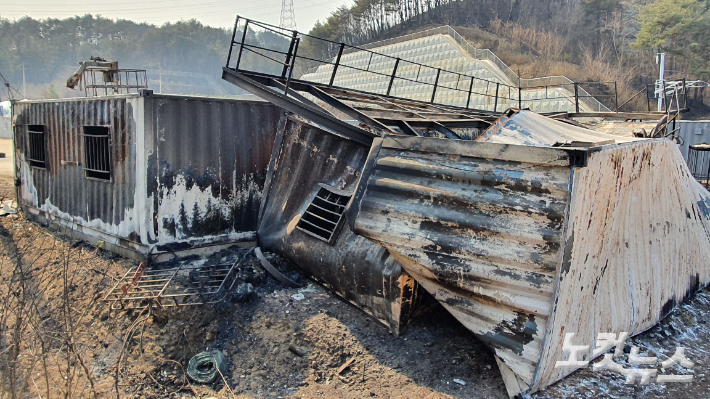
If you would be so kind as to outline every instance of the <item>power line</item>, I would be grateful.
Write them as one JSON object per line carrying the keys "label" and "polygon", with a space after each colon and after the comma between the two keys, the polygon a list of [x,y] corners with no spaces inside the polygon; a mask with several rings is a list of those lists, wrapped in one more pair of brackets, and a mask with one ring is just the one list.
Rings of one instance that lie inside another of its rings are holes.
{"label": "power line", "polygon": [[18,90],[13,88],[0,71],[0,79],[2,79],[3,83],[4,87],[5,86],[10,100],[14,100],[15,98],[14,94],[13,96],[13,91],[20,98],[20,94]]}

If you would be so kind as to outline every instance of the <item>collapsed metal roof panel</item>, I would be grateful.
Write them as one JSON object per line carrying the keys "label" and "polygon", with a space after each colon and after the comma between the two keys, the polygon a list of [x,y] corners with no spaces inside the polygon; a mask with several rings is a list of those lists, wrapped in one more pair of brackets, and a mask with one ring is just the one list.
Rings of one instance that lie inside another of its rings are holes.
{"label": "collapsed metal roof panel", "polygon": [[[582,353],[587,361],[601,354],[592,350],[598,333],[627,331],[632,336],[653,326],[686,298],[710,282],[710,268],[705,260],[710,254],[710,194],[692,178],[676,145],[668,140],[649,139],[605,146],[591,150],[434,139],[393,137],[376,140],[347,216],[354,231],[388,248],[398,262],[448,310],[494,350],[510,396],[542,389],[574,371],[575,367],[555,368],[557,362],[568,358],[563,345],[567,333],[576,333],[575,344],[591,345],[589,352]],[[575,161],[585,154],[585,164]]]}
{"label": "collapsed metal roof panel", "polygon": [[560,261],[566,210],[569,204],[572,152],[549,148],[533,148],[425,138],[386,138],[376,140],[355,199],[351,203],[348,216],[354,231],[388,248],[403,267],[456,317],[479,338],[491,346],[498,357],[511,367],[526,385],[531,385],[540,356],[553,301],[557,267]]}
{"label": "collapsed metal roof panel", "polygon": [[525,110],[517,111],[512,110],[505,113],[475,140],[481,142],[535,146],[553,146],[563,143],[597,143],[610,144],[640,140],[631,135],[632,126],[628,127],[629,135],[615,135],[603,133],[580,127],[543,116],[534,112]]}

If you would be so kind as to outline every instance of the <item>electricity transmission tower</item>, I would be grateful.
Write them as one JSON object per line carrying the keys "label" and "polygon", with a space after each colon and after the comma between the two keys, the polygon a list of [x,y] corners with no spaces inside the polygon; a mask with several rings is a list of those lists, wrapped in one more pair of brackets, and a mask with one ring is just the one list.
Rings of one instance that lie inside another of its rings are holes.
{"label": "electricity transmission tower", "polygon": [[293,0],[282,0],[282,7],[279,26],[284,29],[293,30],[297,30],[294,8]]}

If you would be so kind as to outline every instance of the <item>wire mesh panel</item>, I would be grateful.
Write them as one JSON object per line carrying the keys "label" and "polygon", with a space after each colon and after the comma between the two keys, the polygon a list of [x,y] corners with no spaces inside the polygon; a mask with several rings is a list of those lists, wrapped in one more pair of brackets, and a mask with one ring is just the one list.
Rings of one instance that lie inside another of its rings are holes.
{"label": "wire mesh panel", "polygon": [[46,167],[46,157],[45,134],[44,135],[45,125],[28,125],[28,141],[27,158],[31,166],[35,167],[44,168]]}
{"label": "wire mesh panel", "polygon": [[710,189],[710,144],[706,143],[701,143],[699,144],[689,146],[688,157],[688,166],[692,174],[706,189]]}
{"label": "wire mesh panel", "polygon": [[95,178],[105,180],[111,180],[110,146],[109,127],[103,126],[84,126],[84,147],[85,153],[84,168],[87,177]]}

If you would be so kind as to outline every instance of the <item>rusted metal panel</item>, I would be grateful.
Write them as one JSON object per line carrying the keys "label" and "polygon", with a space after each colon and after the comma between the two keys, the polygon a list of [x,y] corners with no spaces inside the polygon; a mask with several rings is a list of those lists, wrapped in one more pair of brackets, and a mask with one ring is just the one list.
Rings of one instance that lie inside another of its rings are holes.
{"label": "rusted metal panel", "polygon": [[304,271],[347,300],[361,308],[386,325],[396,334],[404,327],[424,294],[415,282],[392,257],[386,249],[363,237],[353,234],[347,226],[342,229],[332,245],[297,228],[300,219],[323,183],[342,192],[351,193],[359,178],[370,148],[355,141],[334,135],[295,116],[290,116],[282,120],[272,158],[271,175],[267,183],[258,232],[259,244],[264,248],[284,255]]}
{"label": "rusted metal panel", "polygon": [[148,233],[148,242],[158,245],[157,251],[185,247],[190,240],[211,241],[254,241],[256,237],[257,220],[260,201],[281,110],[273,105],[263,101],[231,101],[158,95],[146,97],[146,139],[148,151],[146,158],[148,175],[147,179],[150,213],[154,221]]}
{"label": "rusted metal panel", "polygon": [[[710,267],[707,261],[710,257],[710,194],[691,175],[676,144],[666,140],[647,140],[642,142],[606,147],[590,155],[587,168],[575,169],[572,203],[565,239],[567,256],[561,264],[554,317],[549,324],[550,330],[534,389],[538,389],[557,381],[574,370],[568,368],[554,369],[555,362],[568,358],[561,348],[565,333],[576,333],[574,344],[593,345],[599,332],[629,332],[630,337],[652,327],[684,300],[710,282]],[[591,353],[580,353],[590,359]]]}
{"label": "rusted metal panel", "polygon": [[475,141],[508,144],[514,144],[532,146],[551,146],[557,143],[586,142],[594,143],[599,142],[607,142],[613,139],[612,143],[619,143],[639,140],[630,135],[626,136],[607,134],[561,122],[530,111],[510,110],[503,114],[482,134]]}
{"label": "rusted metal panel", "polygon": [[[33,213],[42,212],[45,217],[63,220],[70,225],[78,225],[102,231],[116,237],[140,243],[140,213],[136,180],[136,109],[139,105],[137,96],[118,96],[114,98],[21,102],[15,104],[16,173],[21,182],[18,192],[18,201],[22,206],[32,208]],[[84,153],[83,126],[109,126],[110,156],[112,162],[111,181],[103,181],[86,177],[83,167]],[[26,159],[27,125],[45,125],[46,169],[30,166]]]}
{"label": "rusted metal panel", "polygon": [[555,287],[555,276],[560,257],[562,234],[570,193],[570,158],[567,152],[553,149],[519,147],[425,138],[385,138],[378,149],[370,154],[369,164],[348,214],[355,232],[371,239],[389,249],[404,268],[455,316],[481,339],[490,345],[500,359],[530,386],[540,356]]}

